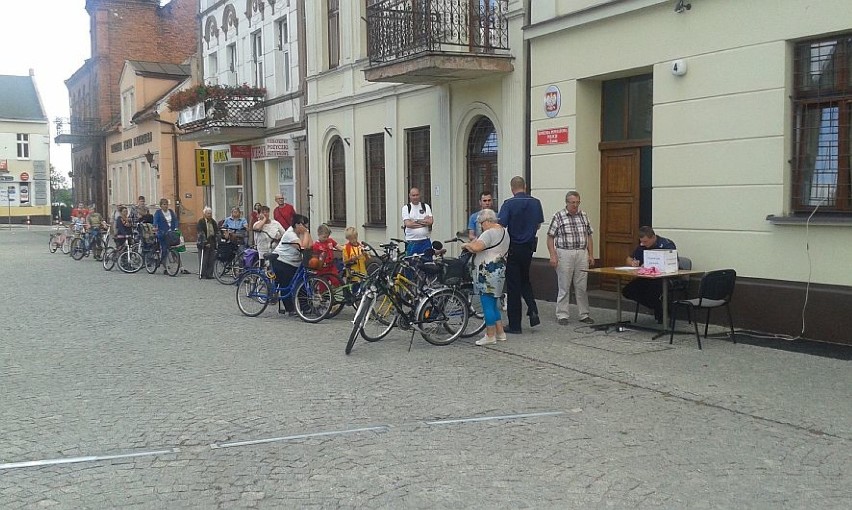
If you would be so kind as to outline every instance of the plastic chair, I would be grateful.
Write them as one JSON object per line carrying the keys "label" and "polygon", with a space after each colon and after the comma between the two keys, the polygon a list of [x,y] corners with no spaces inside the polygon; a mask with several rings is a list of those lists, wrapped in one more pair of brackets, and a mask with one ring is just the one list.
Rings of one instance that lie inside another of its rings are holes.
{"label": "plastic chair", "polygon": [[[673,307],[685,307],[694,326],[699,349],[702,348],[697,321],[692,316],[693,311],[699,309],[707,309],[707,314],[704,335],[706,340],[708,331],[710,315],[712,309],[724,306],[727,311],[732,341],[736,344],[732,317],[729,305],[734,290],[736,279],[736,271],[732,269],[726,269],[707,272],[701,280],[697,298],[692,299],[678,300],[671,303]],[[676,314],[672,313],[670,328],[670,343],[672,345],[676,319]]]}
{"label": "plastic chair", "polygon": [[[689,277],[687,276],[675,279],[667,279],[665,283],[669,285],[669,305],[674,298],[675,294],[679,292],[685,298],[689,283]],[[681,256],[678,256],[678,270],[692,270],[692,262],[690,258]],[[640,306],[641,306],[639,302],[635,302],[634,323],[638,322],[638,315]]]}

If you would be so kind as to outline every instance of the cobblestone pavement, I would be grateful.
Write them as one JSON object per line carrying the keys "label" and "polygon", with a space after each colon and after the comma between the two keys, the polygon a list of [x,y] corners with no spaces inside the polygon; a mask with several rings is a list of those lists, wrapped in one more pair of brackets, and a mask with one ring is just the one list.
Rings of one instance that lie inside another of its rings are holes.
{"label": "cobblestone pavement", "polygon": [[[573,322],[567,327],[556,325],[552,303],[541,303],[542,325],[493,348],[481,348],[466,340],[441,348],[416,338],[409,353],[409,336],[396,332],[378,343],[357,342],[351,356],[343,355],[352,313],[312,326],[270,311],[255,319],[241,316],[235,305],[233,288],[187,276],[108,273],[89,258],[79,262],[47,251],[47,229],[0,231],[0,275],[6,289],[0,308],[4,328],[0,345],[0,508],[768,508],[852,508],[852,373],[849,362],[778,351],[710,338],[700,352],[691,336],[677,336],[673,346],[644,332],[602,333]],[[595,309],[597,321],[613,320],[611,311]],[[194,253],[184,259],[195,270]]]}

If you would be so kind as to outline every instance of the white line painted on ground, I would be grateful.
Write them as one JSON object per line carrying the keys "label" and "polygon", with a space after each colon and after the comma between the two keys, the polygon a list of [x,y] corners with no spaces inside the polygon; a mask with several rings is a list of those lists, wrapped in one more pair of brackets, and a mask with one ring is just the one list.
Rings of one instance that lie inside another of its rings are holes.
{"label": "white line painted on ground", "polygon": [[40,467],[54,465],[102,461],[160,455],[172,454],[180,452],[180,448],[171,448],[164,450],[160,450],[139,452],[122,454],[76,457],[53,459],[19,462],[0,464],[0,470],[34,467]]}
{"label": "white line painted on ground", "polygon": [[270,438],[224,443],[214,443],[210,444],[211,449],[215,449],[244,446],[298,440],[319,437],[350,434],[374,431],[387,431],[390,427],[386,425],[361,428],[302,434],[289,436]]}
{"label": "white line painted on ground", "polygon": [[536,417],[555,416],[565,414],[561,411],[554,411],[550,412],[529,413],[510,415],[494,416],[454,419],[432,421],[424,422],[429,425],[439,425],[465,423],[491,421],[521,419]]}

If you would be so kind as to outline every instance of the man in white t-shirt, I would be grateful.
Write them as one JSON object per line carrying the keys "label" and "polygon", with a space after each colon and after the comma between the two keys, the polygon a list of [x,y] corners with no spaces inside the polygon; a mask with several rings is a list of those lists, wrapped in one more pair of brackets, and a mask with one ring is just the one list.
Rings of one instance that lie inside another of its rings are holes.
{"label": "man in white t-shirt", "polygon": [[420,192],[418,188],[412,187],[409,192],[409,198],[410,202],[402,207],[402,217],[406,243],[406,255],[423,253],[431,248],[430,234],[433,223],[432,210],[428,204],[421,202],[420,197]]}

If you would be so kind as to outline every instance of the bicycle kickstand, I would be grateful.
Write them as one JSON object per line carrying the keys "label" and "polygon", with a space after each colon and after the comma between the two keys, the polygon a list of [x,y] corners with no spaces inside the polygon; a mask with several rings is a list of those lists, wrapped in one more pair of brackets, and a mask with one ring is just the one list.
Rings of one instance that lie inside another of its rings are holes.
{"label": "bicycle kickstand", "polygon": [[417,330],[416,328],[412,328],[409,346],[408,350],[409,354],[412,348],[413,342],[413,341],[415,334]]}

